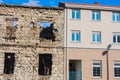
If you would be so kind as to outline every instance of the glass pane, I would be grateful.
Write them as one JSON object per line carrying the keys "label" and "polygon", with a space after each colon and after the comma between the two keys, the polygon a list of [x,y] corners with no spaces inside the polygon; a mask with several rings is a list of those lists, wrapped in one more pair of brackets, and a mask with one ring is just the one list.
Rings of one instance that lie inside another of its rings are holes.
{"label": "glass pane", "polygon": [[100,67],[93,67],[93,76],[100,76]]}
{"label": "glass pane", "polygon": [[116,77],[120,77],[120,68],[116,68],[118,67],[114,68],[114,76]]}
{"label": "glass pane", "polygon": [[120,43],[120,35],[118,35],[117,38],[117,42]]}
{"label": "glass pane", "polygon": [[114,44],[116,41],[116,36],[114,34],[113,39]]}

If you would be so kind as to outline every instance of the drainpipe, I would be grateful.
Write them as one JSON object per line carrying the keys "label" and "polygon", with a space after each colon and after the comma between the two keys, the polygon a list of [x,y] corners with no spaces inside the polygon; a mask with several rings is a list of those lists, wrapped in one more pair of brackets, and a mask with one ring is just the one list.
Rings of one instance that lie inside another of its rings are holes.
{"label": "drainpipe", "polygon": [[65,43],[66,51],[66,77],[67,79],[65,80],[69,80],[69,72],[68,74],[69,68],[69,67],[68,63],[69,65],[68,54],[67,46],[68,48],[67,43],[67,31],[68,33],[67,29],[68,25],[67,27],[68,22],[67,18],[68,20],[68,11],[66,7],[65,9],[65,21],[66,33],[66,45]]}

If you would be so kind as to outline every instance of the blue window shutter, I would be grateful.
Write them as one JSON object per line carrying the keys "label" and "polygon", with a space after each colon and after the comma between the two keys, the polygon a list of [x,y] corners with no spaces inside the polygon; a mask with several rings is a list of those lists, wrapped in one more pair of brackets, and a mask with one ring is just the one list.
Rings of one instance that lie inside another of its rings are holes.
{"label": "blue window shutter", "polygon": [[100,42],[101,41],[101,37],[100,34],[97,34],[97,42]]}
{"label": "blue window shutter", "polygon": [[100,14],[99,11],[96,15],[96,20],[100,20]]}
{"label": "blue window shutter", "polygon": [[80,33],[76,33],[76,41],[80,41]]}
{"label": "blue window shutter", "polygon": [[72,31],[72,41],[75,41],[75,35]]}
{"label": "blue window shutter", "polygon": [[115,14],[113,12],[112,17],[112,21],[115,21]]}
{"label": "blue window shutter", "polygon": [[118,13],[117,17],[117,21],[120,21],[120,15]]}
{"label": "blue window shutter", "polygon": [[95,20],[95,14],[96,13],[92,12],[92,20]]}
{"label": "blue window shutter", "polygon": [[120,20],[120,15],[119,13],[118,20],[119,22]]}
{"label": "blue window shutter", "polygon": [[72,19],[75,19],[75,10],[72,10]]}
{"label": "blue window shutter", "polygon": [[92,33],[92,41],[95,42],[95,35],[96,34]]}
{"label": "blue window shutter", "polygon": [[80,11],[78,9],[76,13],[76,18],[79,19],[80,19]]}

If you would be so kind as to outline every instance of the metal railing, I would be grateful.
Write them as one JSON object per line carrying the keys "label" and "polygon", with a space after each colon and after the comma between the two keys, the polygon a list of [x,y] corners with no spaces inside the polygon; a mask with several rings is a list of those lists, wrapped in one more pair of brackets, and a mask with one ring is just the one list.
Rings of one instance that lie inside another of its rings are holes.
{"label": "metal railing", "polygon": [[82,72],[78,71],[69,71],[69,80],[82,80]]}

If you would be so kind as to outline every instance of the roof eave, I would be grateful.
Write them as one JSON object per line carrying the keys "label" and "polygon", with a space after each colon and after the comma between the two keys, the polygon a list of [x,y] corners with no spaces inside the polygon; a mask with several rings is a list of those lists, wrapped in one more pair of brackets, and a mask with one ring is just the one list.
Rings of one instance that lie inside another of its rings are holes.
{"label": "roof eave", "polygon": [[100,6],[90,6],[78,5],[65,4],[65,8],[74,8],[87,9],[94,10],[98,10],[111,11],[120,11],[120,8],[112,8]]}

